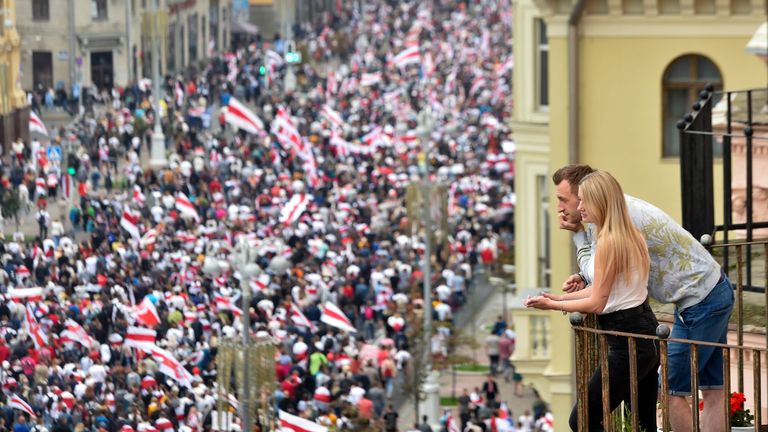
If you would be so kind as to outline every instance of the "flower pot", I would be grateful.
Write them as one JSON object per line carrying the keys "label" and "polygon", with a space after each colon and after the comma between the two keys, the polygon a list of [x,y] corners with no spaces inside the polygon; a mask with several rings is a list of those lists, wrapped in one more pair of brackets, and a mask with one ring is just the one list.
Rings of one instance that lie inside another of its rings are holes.
{"label": "flower pot", "polygon": [[754,426],[732,426],[731,429],[732,432],[747,432],[754,431]]}

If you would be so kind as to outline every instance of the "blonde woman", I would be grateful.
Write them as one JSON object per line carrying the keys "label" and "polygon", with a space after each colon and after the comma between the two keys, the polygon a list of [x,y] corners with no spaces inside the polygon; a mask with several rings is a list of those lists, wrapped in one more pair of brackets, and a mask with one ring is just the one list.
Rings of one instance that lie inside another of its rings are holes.
{"label": "blonde woman", "polygon": [[[618,182],[608,172],[597,171],[584,177],[579,186],[579,206],[582,222],[594,224],[597,230],[597,244],[593,285],[583,290],[561,295],[546,294],[526,300],[526,307],[598,314],[598,320],[602,329],[609,330],[654,335],[658,323],[648,304],[648,293],[647,288],[650,260],[645,239],[631,221],[622,189]],[[653,340],[637,339],[636,355],[638,374],[639,407],[630,407],[638,412],[641,430],[655,431],[659,357],[656,344]],[[610,377],[610,402],[612,410],[622,402],[630,403],[628,342],[626,337],[608,336],[609,350],[608,357]],[[603,431],[602,415],[601,373],[599,367],[590,379],[588,395],[589,431]],[[577,414],[575,406],[570,419],[571,430],[577,431]]]}

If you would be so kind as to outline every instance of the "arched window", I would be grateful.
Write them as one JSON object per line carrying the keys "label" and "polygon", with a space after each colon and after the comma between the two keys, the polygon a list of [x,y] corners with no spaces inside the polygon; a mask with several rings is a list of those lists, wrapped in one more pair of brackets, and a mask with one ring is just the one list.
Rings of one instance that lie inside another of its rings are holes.
{"label": "arched window", "polygon": [[691,107],[698,99],[698,94],[708,84],[712,84],[716,91],[722,90],[723,86],[720,72],[716,65],[706,57],[698,55],[684,55],[671,62],[664,72],[663,79],[663,96],[662,100],[663,110],[663,157],[678,157],[680,153],[680,144],[679,131],[675,125],[685,114],[691,111]]}

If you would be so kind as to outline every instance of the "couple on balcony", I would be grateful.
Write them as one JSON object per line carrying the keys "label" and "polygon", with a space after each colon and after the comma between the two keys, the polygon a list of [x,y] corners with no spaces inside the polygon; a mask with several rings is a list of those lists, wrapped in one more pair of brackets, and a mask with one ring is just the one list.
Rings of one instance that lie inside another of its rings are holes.
{"label": "couple on balcony", "polygon": [[[654,335],[658,324],[648,302],[649,294],[659,301],[676,305],[673,338],[725,343],[728,323],[734,300],[732,286],[718,264],[696,240],[669,216],[649,203],[623,194],[621,186],[609,173],[595,170],[586,165],[569,165],[556,171],[553,176],[556,189],[560,227],[573,232],[580,272],[569,277],[563,285],[564,295],[545,294],[526,300],[526,306],[568,312],[596,313],[602,329],[650,335]],[[723,359],[721,349],[699,345],[698,354],[699,387],[704,397],[703,430],[725,431],[724,419],[721,413],[723,404]],[[657,343],[650,339],[637,339],[638,406],[630,408],[638,412],[641,430],[656,431],[656,404],[659,384],[658,379],[659,356]],[[690,349],[688,344],[670,343],[668,351],[671,424],[676,432],[692,431],[690,407],[685,397],[691,394]],[[622,401],[630,402],[628,341],[626,337],[608,336],[608,352],[610,404],[613,411]],[[590,379],[588,393],[589,431],[603,430],[601,376],[599,367]],[[575,406],[569,421],[572,430],[577,431],[577,412]]]}

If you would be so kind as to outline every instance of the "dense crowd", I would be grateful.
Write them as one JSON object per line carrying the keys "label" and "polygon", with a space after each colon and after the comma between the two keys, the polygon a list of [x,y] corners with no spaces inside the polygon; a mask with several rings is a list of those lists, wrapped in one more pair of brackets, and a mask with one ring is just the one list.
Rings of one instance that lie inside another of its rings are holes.
{"label": "dense crowd", "polygon": [[[151,104],[151,84],[145,79],[117,90],[71,126],[29,143],[15,142],[1,165],[5,226],[10,229],[14,217],[34,218],[40,229],[37,239],[15,238],[1,242],[0,369],[5,406],[0,416],[0,430],[198,431],[210,428],[217,394],[217,354],[220,341],[243,334],[242,313],[249,313],[253,336],[277,343],[274,391],[268,396],[277,412],[335,430],[397,429],[397,413],[390,404],[412,370],[423,314],[421,262],[425,247],[420,196],[407,186],[427,178],[447,185],[432,194],[431,264],[436,334],[428,348],[435,359],[446,356],[453,313],[467,300],[477,268],[491,268],[513,240],[513,146],[508,129],[512,60],[509,4],[494,0],[467,3],[447,0],[432,2],[352,2],[295,29],[305,62],[292,66],[282,60],[283,41],[257,42],[223,54],[197,71],[164,79],[165,98],[157,111]],[[146,166],[155,116],[159,110],[166,139],[168,165],[155,170]],[[510,431],[479,415],[482,402],[474,400],[471,427]],[[73,144],[70,157],[59,164],[46,160],[46,147]],[[245,249],[262,271],[242,276]],[[66,200],[68,210],[52,217],[59,200]],[[251,290],[250,303],[243,308],[241,289]],[[19,410],[35,414],[27,425]],[[459,427],[445,418],[446,431]],[[422,156],[422,140],[428,141],[428,152]],[[257,428],[270,430],[259,416]]]}

